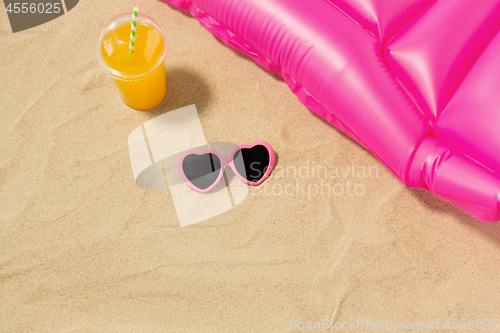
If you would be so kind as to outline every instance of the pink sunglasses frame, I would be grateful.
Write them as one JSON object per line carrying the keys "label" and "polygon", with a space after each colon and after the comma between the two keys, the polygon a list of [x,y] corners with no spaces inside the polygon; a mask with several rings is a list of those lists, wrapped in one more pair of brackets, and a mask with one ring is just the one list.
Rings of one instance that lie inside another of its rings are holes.
{"label": "pink sunglasses frame", "polygon": [[[275,160],[275,154],[273,149],[270,144],[264,141],[256,141],[249,145],[243,143],[237,147],[235,147],[228,158],[224,157],[221,153],[213,149],[207,149],[202,151],[190,150],[183,152],[179,157],[177,164],[177,171],[181,178],[188,187],[201,193],[205,193],[210,191],[218,184],[224,173],[225,167],[230,166],[234,173],[239,179],[248,184],[253,186],[258,185],[264,181],[270,174],[273,168]],[[221,161],[221,170],[219,175],[215,182],[209,187],[203,190],[196,187],[185,175],[182,165],[185,158],[190,155],[203,155],[209,153],[216,155]],[[268,166],[263,176],[259,181],[255,182],[248,181],[239,174],[234,165],[234,155],[238,150],[246,148],[251,148],[258,145],[262,145],[268,150],[270,157]]]}

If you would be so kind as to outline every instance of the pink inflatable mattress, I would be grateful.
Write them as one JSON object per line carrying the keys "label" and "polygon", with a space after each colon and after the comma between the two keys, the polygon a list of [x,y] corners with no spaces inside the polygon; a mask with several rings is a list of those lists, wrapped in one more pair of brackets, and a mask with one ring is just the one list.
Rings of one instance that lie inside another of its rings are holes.
{"label": "pink inflatable mattress", "polygon": [[408,186],[424,188],[446,201],[485,221],[499,221],[500,180],[500,0],[214,0],[167,0],[177,7],[188,10],[213,34],[230,46],[242,51],[269,71],[279,73],[303,104],[370,150]]}

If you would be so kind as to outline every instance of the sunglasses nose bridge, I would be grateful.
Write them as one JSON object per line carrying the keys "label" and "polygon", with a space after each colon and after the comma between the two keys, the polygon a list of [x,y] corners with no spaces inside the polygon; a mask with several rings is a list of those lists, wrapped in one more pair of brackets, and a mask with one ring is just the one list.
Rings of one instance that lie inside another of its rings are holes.
{"label": "sunglasses nose bridge", "polygon": [[230,165],[232,161],[232,157],[227,157],[220,155],[218,156],[221,162],[221,169],[223,170],[228,166]]}

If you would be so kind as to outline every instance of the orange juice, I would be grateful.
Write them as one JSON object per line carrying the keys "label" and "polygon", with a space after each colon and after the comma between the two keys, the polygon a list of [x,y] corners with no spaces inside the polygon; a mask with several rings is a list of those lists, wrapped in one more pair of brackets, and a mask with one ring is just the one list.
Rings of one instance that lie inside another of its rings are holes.
{"label": "orange juice", "polygon": [[146,110],[154,107],[161,103],[165,96],[167,91],[164,62],[167,51],[167,45],[164,35],[156,23],[148,17],[142,14],[138,15],[134,51],[130,54],[129,47],[131,23],[130,14],[123,14],[111,21],[101,35],[97,51],[99,61],[104,68],[110,72],[126,104],[137,110]]}

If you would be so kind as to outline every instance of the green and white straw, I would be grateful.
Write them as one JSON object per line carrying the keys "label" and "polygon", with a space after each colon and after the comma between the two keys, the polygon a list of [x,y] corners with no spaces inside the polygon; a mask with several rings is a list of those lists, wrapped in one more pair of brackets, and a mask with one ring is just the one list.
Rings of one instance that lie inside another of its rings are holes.
{"label": "green and white straw", "polygon": [[133,53],[135,44],[135,38],[137,25],[138,7],[134,7],[133,10],[131,26],[131,30],[129,48],[129,52],[132,53]]}

